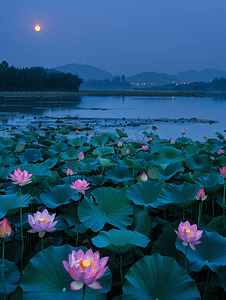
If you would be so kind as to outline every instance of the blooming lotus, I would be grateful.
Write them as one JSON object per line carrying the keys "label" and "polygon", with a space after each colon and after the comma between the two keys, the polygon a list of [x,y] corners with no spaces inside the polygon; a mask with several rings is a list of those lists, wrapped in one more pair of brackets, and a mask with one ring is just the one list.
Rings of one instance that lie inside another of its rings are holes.
{"label": "blooming lotus", "polygon": [[147,146],[143,145],[142,148],[144,151],[148,150],[150,148]]}
{"label": "blooming lotus", "polygon": [[152,137],[148,137],[148,139],[150,142],[154,139]]}
{"label": "blooming lotus", "polygon": [[225,151],[221,149],[220,148],[217,152],[219,155],[225,153]]}
{"label": "blooming lotus", "polygon": [[28,171],[24,170],[23,173],[18,166],[18,169],[14,170],[14,174],[10,174],[8,175],[12,177],[9,179],[13,181],[13,184],[19,184],[19,186],[23,186],[30,183],[31,182],[32,182],[31,178],[29,178],[33,175],[32,174],[28,174]]}
{"label": "blooming lotus", "polygon": [[202,242],[198,240],[201,238],[203,231],[201,230],[197,230],[197,226],[196,224],[192,225],[187,221],[186,222],[182,222],[179,224],[178,231],[174,230],[178,237],[183,241],[183,245],[185,246],[189,246],[188,245],[194,250],[195,250],[195,246],[193,246],[199,244]]}
{"label": "blooming lotus", "polygon": [[82,288],[86,284],[92,289],[103,289],[99,282],[95,281],[98,279],[105,273],[109,266],[105,267],[109,257],[104,257],[100,259],[99,251],[97,251],[94,254],[90,248],[85,254],[80,248],[77,252],[73,250],[71,255],[69,253],[69,262],[63,261],[64,267],[70,275],[74,280],[70,285],[72,290],[78,290]]}
{"label": "blooming lotus", "polygon": [[79,134],[79,130],[77,130],[74,132],[78,135]]}
{"label": "blooming lotus", "polygon": [[141,181],[146,182],[148,179],[148,175],[147,177],[146,173],[142,173],[141,177]]}
{"label": "blooming lotus", "polygon": [[172,145],[175,144],[175,140],[173,138],[171,142]]}
{"label": "blooming lotus", "polygon": [[222,177],[225,179],[226,179],[226,166],[222,166],[224,167],[220,168],[220,172]]}
{"label": "blooming lotus", "polygon": [[195,194],[195,198],[198,200],[199,200],[203,201],[207,199],[207,195],[205,195],[204,188],[202,188],[198,191],[197,196]]}
{"label": "blooming lotus", "polygon": [[73,172],[69,167],[66,171],[66,175],[69,176],[69,175],[72,176],[73,174]]}
{"label": "blooming lotus", "polygon": [[91,187],[88,187],[89,183],[88,184],[86,180],[82,180],[82,182],[79,178],[77,181],[73,182],[71,186],[70,187],[70,188],[75,189],[76,189],[81,193],[85,195],[85,190],[89,189]]}
{"label": "blooming lotus", "polygon": [[5,217],[0,223],[0,240],[5,239],[10,236],[10,235],[12,231],[12,229],[7,219]]}
{"label": "blooming lotus", "polygon": [[78,159],[81,160],[85,159],[84,158],[84,153],[82,152],[81,151],[78,155]]}
{"label": "blooming lotus", "polygon": [[40,238],[43,238],[45,234],[45,232],[51,232],[55,230],[54,226],[56,225],[58,221],[53,222],[56,214],[53,214],[51,217],[49,214],[47,209],[46,209],[42,212],[37,211],[37,213],[34,213],[34,216],[30,215],[28,215],[28,221],[30,225],[33,229],[31,229],[27,232],[32,233],[34,233],[38,232]]}

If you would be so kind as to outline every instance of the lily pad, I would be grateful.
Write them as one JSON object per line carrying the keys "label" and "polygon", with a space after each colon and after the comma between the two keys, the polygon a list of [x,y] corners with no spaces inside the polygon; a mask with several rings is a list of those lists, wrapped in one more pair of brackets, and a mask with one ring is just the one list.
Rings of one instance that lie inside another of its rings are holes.
{"label": "lily pad", "polygon": [[215,194],[218,190],[222,189],[221,188],[224,184],[224,180],[222,177],[220,173],[215,172],[211,172],[206,176],[208,177],[201,176],[196,179],[195,182],[200,185],[200,186],[205,188],[205,192],[208,194]]}
{"label": "lily pad", "polygon": [[126,166],[120,165],[116,165],[108,168],[108,169],[105,173],[105,177],[112,180],[113,183],[117,184],[120,182],[126,182],[131,180],[132,178],[132,169]]}
{"label": "lily pad", "polygon": [[164,257],[156,253],[150,256],[145,256],[132,266],[125,276],[126,281],[123,287],[123,299],[126,300],[165,300],[201,300],[200,295],[195,283],[183,268],[182,268],[177,264],[176,260],[170,257]]}
{"label": "lily pad", "polygon": [[108,141],[109,137],[105,135],[101,136],[99,136],[93,137],[91,138],[89,144],[97,146],[95,145],[102,145],[106,143]]}
{"label": "lily pad", "polygon": [[114,152],[114,148],[109,146],[107,147],[98,147],[94,150],[93,150],[92,154],[95,155],[97,155],[101,157],[111,154],[115,153]]}
{"label": "lily pad", "polygon": [[201,172],[206,173],[207,173],[210,171],[211,167],[211,160],[209,156],[210,155],[205,154],[201,154],[195,153],[193,154],[189,154],[191,155],[187,156],[186,163],[187,167],[192,170]]}
{"label": "lily pad", "polygon": [[133,217],[133,222],[131,226],[128,228],[131,230],[135,230],[147,236],[151,233],[152,227],[152,221],[147,209],[144,208],[144,209],[140,206],[134,205],[133,208],[133,214],[132,219]]}
{"label": "lily pad", "polygon": [[168,164],[177,162],[181,162],[185,160],[186,158],[185,154],[180,150],[170,146],[164,146],[164,147],[160,149],[157,153],[154,154],[154,159],[157,164]]}
{"label": "lily pad", "polygon": [[96,247],[101,248],[105,248],[108,250],[117,254],[123,254],[129,251],[134,247],[136,246],[145,248],[148,244],[150,240],[149,238],[142,234],[136,231],[127,230],[123,230],[111,229],[113,230],[105,231],[100,231],[98,235],[96,237],[92,238],[92,242]]}
{"label": "lily pad", "polygon": [[[20,273],[18,269],[16,264],[13,262],[9,261],[5,259],[4,262],[4,278],[5,282],[6,294],[7,296],[16,289],[19,283],[20,275]],[[0,298],[4,300],[4,296],[2,280],[0,280]],[[2,259],[0,259],[0,268],[2,271]]]}
{"label": "lily pad", "polygon": [[[19,208],[20,206],[20,194],[19,192],[17,193],[5,195],[0,195],[0,218],[2,218],[6,215],[8,211],[12,209]],[[22,207],[28,207],[29,205],[29,201],[31,197],[29,194],[25,194],[27,195],[22,195]]]}

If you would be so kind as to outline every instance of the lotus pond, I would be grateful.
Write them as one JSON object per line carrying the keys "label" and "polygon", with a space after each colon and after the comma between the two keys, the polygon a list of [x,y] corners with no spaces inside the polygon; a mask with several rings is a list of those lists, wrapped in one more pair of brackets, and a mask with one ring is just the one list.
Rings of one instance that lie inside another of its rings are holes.
{"label": "lotus pond", "polygon": [[184,133],[174,141],[163,139],[151,132],[144,131],[142,143],[129,141],[125,132],[117,129],[115,134],[106,132],[94,136],[91,132],[79,131],[71,126],[64,128],[43,127],[38,130],[34,125],[21,132],[11,132],[11,137],[0,138],[0,232],[1,260],[0,299],[51,300],[73,299],[100,300],[109,299],[120,300],[151,299],[156,300],[225,299],[226,283],[226,220],[225,215],[226,139],[222,133],[216,132],[216,138],[205,137],[205,142],[194,141]]}

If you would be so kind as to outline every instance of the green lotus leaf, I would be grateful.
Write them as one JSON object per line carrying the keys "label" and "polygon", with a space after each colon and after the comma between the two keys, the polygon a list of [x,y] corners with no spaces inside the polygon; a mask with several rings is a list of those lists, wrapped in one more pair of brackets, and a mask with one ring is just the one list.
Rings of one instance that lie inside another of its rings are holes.
{"label": "green lotus leaf", "polygon": [[0,167],[0,179],[3,180],[3,179],[7,180],[9,177],[9,172],[10,174],[9,168]]}
{"label": "green lotus leaf", "polygon": [[90,138],[89,144],[97,146],[98,145],[102,145],[106,143],[108,141],[109,137],[105,135],[101,136],[92,137],[91,140]]}
{"label": "green lotus leaf", "polygon": [[20,143],[16,145],[16,152],[22,152],[25,148],[26,145],[24,143]]}
{"label": "green lotus leaf", "polygon": [[41,151],[37,149],[26,149],[24,154],[23,155],[23,161],[21,161],[27,163],[38,162],[36,161],[40,160],[42,161],[43,159]]}
{"label": "green lotus leaf", "polygon": [[185,160],[186,158],[186,157],[182,151],[173,147],[169,146],[164,146],[164,147],[160,149],[157,153],[154,154],[154,159],[157,164],[168,164],[177,162],[181,162]]}
{"label": "green lotus leaf", "polygon": [[75,175],[77,172],[77,170],[79,166],[82,163],[76,159],[72,160],[67,161],[63,166],[62,171],[64,173],[65,173],[67,168],[70,168],[73,172]]}
{"label": "green lotus leaf", "polygon": [[184,151],[186,154],[187,155],[188,155],[199,152],[200,150],[200,148],[194,145],[191,145],[187,146],[184,150]]}
{"label": "green lotus leaf", "polygon": [[5,167],[7,165],[11,166],[12,165],[16,165],[18,161],[18,160],[19,159],[15,158],[14,153],[11,152],[5,149],[1,149],[0,152],[0,167]]}
{"label": "green lotus leaf", "polygon": [[92,242],[96,247],[101,248],[105,248],[108,250],[117,254],[123,254],[129,251],[134,247],[136,246],[145,248],[148,244],[150,241],[150,239],[144,235],[136,231],[126,230],[127,229],[122,230],[112,229],[108,231],[100,231],[98,235],[96,237],[92,238]]}
{"label": "green lotus leaf", "polygon": [[154,163],[154,154],[149,152],[143,151],[139,151],[135,156],[136,160],[140,162],[143,165],[150,163]]}
{"label": "green lotus leaf", "polygon": [[46,179],[47,176],[51,176],[51,172],[48,166],[44,163],[38,163],[34,164],[28,163],[30,164],[22,165],[20,167],[21,171],[27,170],[29,174],[32,174],[32,181],[30,184],[30,185],[34,185],[38,183],[40,181]]}
{"label": "green lotus leaf", "polygon": [[[2,218],[6,215],[8,211],[12,209],[19,208],[20,206],[20,194],[18,191],[17,193],[5,195],[0,195],[0,218]],[[29,205],[29,201],[31,197],[29,194],[24,194],[26,195],[22,195],[22,207],[28,207]]]}
{"label": "green lotus leaf", "polygon": [[210,171],[211,167],[211,160],[209,156],[210,155],[205,154],[201,154],[195,153],[187,156],[186,163],[187,167],[195,171],[204,172],[202,173],[207,173]]}
{"label": "green lotus leaf", "polygon": [[219,267],[218,271],[217,272],[217,273],[212,276],[211,277],[210,284],[213,286],[221,286],[225,291],[226,293],[226,267]]}
{"label": "green lotus leaf", "polygon": [[34,136],[28,134],[24,134],[20,139],[21,143],[22,142],[28,143],[37,142],[37,138]]}
{"label": "green lotus leaf", "polygon": [[82,138],[77,138],[69,139],[68,142],[71,146],[78,147],[83,146],[86,142],[86,137],[80,137]]}
{"label": "green lotus leaf", "polygon": [[209,153],[213,154],[214,153],[218,151],[219,147],[217,147],[217,146],[213,144],[211,145],[208,144],[204,146],[200,152],[200,154],[202,154],[206,152]]}
{"label": "green lotus leaf", "polygon": [[57,163],[58,159],[57,157],[51,157],[47,159],[43,162],[50,168],[50,169],[54,167]]}
{"label": "green lotus leaf", "polygon": [[160,204],[161,206],[161,202],[159,202],[157,198],[158,195],[165,185],[162,183],[151,182],[149,181],[150,182],[145,182],[138,184],[133,185],[129,187],[126,193],[130,200],[134,202],[135,204],[147,207],[152,206],[150,207],[157,208]]}
{"label": "green lotus leaf", "polygon": [[102,167],[106,168],[111,166],[114,165],[109,159],[101,158],[99,157],[98,159],[101,167]]}
{"label": "green lotus leaf", "polygon": [[54,187],[55,188],[50,187],[46,190],[40,194],[40,200],[49,208],[55,208],[63,204],[65,204],[70,203],[70,199],[72,199],[76,201],[79,199],[78,191],[70,188],[70,185],[66,183],[67,184],[62,185],[58,185]]}
{"label": "green lotus leaf", "polygon": [[[226,255],[225,257],[226,249],[226,239],[217,232],[208,232],[204,230],[201,239],[200,238],[201,243],[195,246],[196,250],[195,251],[188,247],[187,256],[189,261],[189,265],[190,269],[198,273],[204,266],[208,266],[213,272],[217,272],[219,266],[226,266]],[[178,238],[176,242],[176,248],[185,254],[186,250],[186,246],[183,246],[182,241]]]}
{"label": "green lotus leaf", "polygon": [[142,166],[139,162],[134,159],[128,159],[124,158],[122,162],[127,166],[133,169],[138,170],[142,168]]}
{"label": "green lotus leaf", "polygon": [[220,216],[216,217],[214,217],[206,226],[206,228],[211,230],[212,231],[218,231],[219,233],[223,232],[224,228],[223,215]]}
{"label": "green lotus leaf", "polygon": [[176,142],[185,145],[183,144],[187,145],[185,144],[190,144],[191,142],[191,138],[185,137],[183,136],[178,138],[177,137]]}
{"label": "green lotus leaf", "polygon": [[147,174],[150,179],[158,179],[160,175],[160,172],[158,167],[152,166],[147,170]]}
{"label": "green lotus leaf", "polygon": [[216,134],[219,139],[223,139],[224,137],[224,135],[218,132],[215,132],[215,136]]}
{"label": "green lotus leaf", "polygon": [[119,129],[115,129],[117,133],[120,138],[124,137],[128,137],[128,135],[124,132]]}
{"label": "green lotus leaf", "polygon": [[80,204],[78,210],[79,218],[84,224],[86,228],[91,228],[93,232],[97,232],[104,227],[105,223],[108,223],[118,228],[123,229],[132,224],[133,220],[128,216],[133,214],[133,207],[125,193],[115,188],[109,187],[103,187],[93,190],[92,194],[95,199],[95,204],[90,200],[86,196]]}
{"label": "green lotus leaf", "polygon": [[131,226],[128,228],[131,230],[135,230],[145,235],[149,235],[151,233],[152,227],[152,223],[151,218],[147,210],[148,209],[143,209],[142,207],[135,205],[133,205],[133,214],[132,219],[133,217],[133,222]]}
{"label": "green lotus leaf", "polygon": [[195,283],[184,269],[179,266],[174,258],[168,257],[164,257],[156,253],[150,256],[145,256],[132,266],[125,276],[126,281],[123,287],[123,300],[162,300],[201,300],[200,295]]}
{"label": "green lotus leaf", "polygon": [[192,176],[191,172],[187,172],[189,173],[181,174],[178,176],[183,179],[185,181],[189,183],[195,183],[194,177]]}
{"label": "green lotus leaf", "polygon": [[[73,280],[65,269],[62,262],[64,260],[68,261],[68,255],[72,253],[72,250],[78,251],[81,248],[85,253],[88,249],[84,247],[74,248],[68,244],[58,247],[51,246],[32,257],[29,263],[24,270],[22,278],[20,281],[20,285],[23,290],[23,300],[34,300],[38,299],[49,300],[73,300],[82,299],[83,290],[76,291],[70,289],[70,284]],[[106,294],[111,288],[111,274],[109,268],[102,277],[98,281],[103,288],[99,290],[94,290],[88,287],[86,289],[85,300],[106,300]]]}
{"label": "green lotus leaf", "polygon": [[[4,263],[4,277],[6,292],[7,298],[8,296],[8,295],[16,289],[19,283],[20,275],[20,273],[15,263],[7,260],[5,258]],[[4,296],[2,280],[0,280],[0,298],[4,300]],[[0,259],[0,268],[2,271],[2,259]]]}
{"label": "green lotus leaf", "polygon": [[164,181],[165,181],[169,179],[173,176],[178,172],[183,172],[184,170],[183,164],[175,162],[177,163],[172,163],[167,166],[164,171],[162,175],[162,179],[164,179]]}
{"label": "green lotus leaf", "polygon": [[66,151],[61,153],[60,155],[61,159],[65,161],[69,160],[78,159],[78,155],[81,151],[79,149],[71,148]]}
{"label": "green lotus leaf", "polygon": [[56,154],[60,153],[64,151],[68,148],[67,144],[63,142],[58,142],[53,144],[47,149],[54,154]]}
{"label": "green lotus leaf", "polygon": [[162,189],[158,195],[157,200],[163,205],[171,204],[179,208],[184,209],[191,205],[192,203],[196,201],[195,195],[197,194],[200,189],[200,187],[196,185],[184,182],[182,185],[174,185],[170,184],[166,186]]}
{"label": "green lotus leaf", "polygon": [[177,251],[175,244],[177,237],[177,236],[173,228],[169,228],[169,229],[164,230],[153,244],[152,249],[152,254],[157,253],[158,253],[163,256],[166,256],[174,258],[179,264],[183,258],[184,261],[184,257],[178,249]]}
{"label": "green lotus leaf", "polygon": [[215,172],[211,172],[206,176],[208,177],[201,176],[196,179],[195,182],[200,185],[200,186],[205,188],[205,192],[208,194],[215,194],[218,190],[222,189],[221,188],[224,184],[224,180],[222,177],[220,173]]}
{"label": "green lotus leaf", "polygon": [[0,148],[9,148],[13,147],[15,143],[13,139],[11,138],[5,137],[7,138],[0,137]]}
{"label": "green lotus leaf", "polygon": [[122,155],[127,156],[128,154],[127,153],[127,149],[131,150],[130,151],[130,155],[133,155],[135,151],[134,146],[132,145],[127,145],[122,149],[121,150]]}
{"label": "green lotus leaf", "polygon": [[[70,205],[69,206],[65,212],[63,216],[63,217],[66,221],[68,223],[69,227],[74,227],[74,228],[77,234],[78,222],[78,217],[77,219],[78,211],[78,204],[74,204],[74,203]],[[85,226],[81,223],[79,226],[79,232],[81,233],[85,233],[87,230]]]}
{"label": "green lotus leaf", "polygon": [[109,146],[107,147],[98,147],[94,150],[93,150],[92,154],[95,155],[97,155],[101,157],[111,154],[114,154],[114,148]]}
{"label": "green lotus leaf", "polygon": [[94,186],[99,185],[97,186],[101,186],[106,182],[107,182],[108,179],[103,176],[102,176],[93,175],[89,177],[89,181],[91,185],[92,184]]}
{"label": "green lotus leaf", "polygon": [[132,178],[132,173],[133,175],[132,169],[129,168],[129,167],[121,165],[116,165],[108,168],[108,169],[105,173],[105,177],[111,179],[113,183],[118,184],[116,183],[122,182],[126,182],[131,180]]}

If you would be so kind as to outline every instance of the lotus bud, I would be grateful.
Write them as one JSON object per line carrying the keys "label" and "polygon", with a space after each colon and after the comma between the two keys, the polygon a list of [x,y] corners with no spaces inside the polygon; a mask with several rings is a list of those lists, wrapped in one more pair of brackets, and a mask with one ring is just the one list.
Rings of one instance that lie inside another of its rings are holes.
{"label": "lotus bud", "polygon": [[144,173],[142,173],[141,177],[141,181],[145,182],[148,181],[148,176]]}
{"label": "lotus bud", "polygon": [[73,174],[73,172],[69,167],[66,171],[66,175],[69,176],[69,175],[72,176]]}
{"label": "lotus bud", "polygon": [[85,159],[84,158],[84,153],[82,152],[81,151],[78,155],[78,159],[81,160]]}
{"label": "lotus bud", "polygon": [[119,141],[117,145],[119,148],[122,146],[122,141]]}

